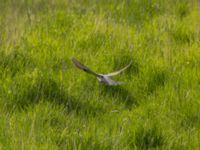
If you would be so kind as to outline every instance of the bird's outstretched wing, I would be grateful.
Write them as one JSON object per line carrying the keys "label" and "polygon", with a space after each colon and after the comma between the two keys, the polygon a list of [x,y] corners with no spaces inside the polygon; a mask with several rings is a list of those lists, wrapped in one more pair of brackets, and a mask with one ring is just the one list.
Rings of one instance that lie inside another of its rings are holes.
{"label": "bird's outstretched wing", "polygon": [[73,64],[74,63],[76,67],[86,72],[94,75],[98,77],[100,77],[102,76],[98,74],[93,71],[78,61],[77,59],[73,58],[72,59]]}
{"label": "bird's outstretched wing", "polygon": [[108,76],[106,77],[118,75],[119,74],[125,70],[129,67],[130,67],[131,63],[132,65],[132,60],[127,66],[117,71],[107,74],[103,74],[103,76]]}

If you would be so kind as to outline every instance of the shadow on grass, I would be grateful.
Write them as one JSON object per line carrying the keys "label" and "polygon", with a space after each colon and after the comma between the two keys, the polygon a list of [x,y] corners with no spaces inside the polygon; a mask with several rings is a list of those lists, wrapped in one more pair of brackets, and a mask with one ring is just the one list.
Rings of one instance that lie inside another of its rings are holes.
{"label": "shadow on grass", "polygon": [[[186,102],[183,104],[178,107],[180,107],[179,110],[181,115],[180,119],[181,117],[181,123],[180,121],[181,126],[188,130],[189,129],[196,128],[194,127],[199,128],[200,126],[200,111],[199,107],[200,109],[200,104],[196,102],[191,100],[191,101]],[[185,99],[187,99],[186,97]]]}
{"label": "shadow on grass", "polygon": [[160,87],[164,87],[164,86],[166,83],[169,77],[168,76],[168,71],[166,70],[157,70],[159,69],[155,70],[149,74],[149,78],[147,82],[147,87],[146,91],[148,95],[152,94],[153,93]]}
{"label": "shadow on grass", "polygon": [[126,105],[124,106],[128,109],[132,109],[132,107],[137,106],[138,106],[138,103],[134,96],[126,89],[120,86],[112,86],[114,87],[107,86],[103,86],[102,84],[100,89],[103,96],[104,95],[105,95],[115,99],[116,100],[120,103],[122,103]]}
{"label": "shadow on grass", "polygon": [[44,76],[46,77],[40,77],[36,80],[34,84],[29,83],[28,81],[29,84],[25,86],[20,82],[19,81],[19,85],[14,88],[14,90],[13,94],[10,98],[9,104],[8,106],[12,108],[14,107],[19,110],[25,110],[29,108],[31,106],[33,106],[37,104],[41,101],[47,101],[52,103],[56,105],[64,105],[65,109],[67,113],[71,113],[72,112],[78,115],[88,115],[95,116],[99,114],[104,112],[101,106],[94,106],[85,102],[83,102],[72,96],[63,89],[56,81],[49,77]]}
{"label": "shadow on grass", "polygon": [[2,51],[3,52],[0,52],[1,57],[0,60],[0,66],[1,70],[6,71],[6,72],[11,74],[14,77],[17,73],[22,72],[24,72],[25,69],[30,69],[35,67],[35,63],[34,62],[29,54],[25,52],[20,52],[17,48],[11,52],[7,54],[6,53]]}
{"label": "shadow on grass", "polygon": [[143,127],[138,127],[140,128],[136,131],[135,136],[135,145],[140,149],[144,149],[144,150],[153,148],[158,149],[163,147],[165,143],[165,139],[163,134],[161,130],[155,125],[153,126],[149,129],[147,129]]}

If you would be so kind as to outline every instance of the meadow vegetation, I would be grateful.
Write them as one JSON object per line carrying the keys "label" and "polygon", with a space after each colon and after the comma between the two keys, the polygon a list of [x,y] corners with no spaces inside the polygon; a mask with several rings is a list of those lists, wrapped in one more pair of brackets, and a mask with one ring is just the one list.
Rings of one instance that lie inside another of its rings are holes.
{"label": "meadow vegetation", "polygon": [[[127,149],[175,149],[180,150],[189,149],[196,150],[200,149],[200,2],[196,0],[75,0],[26,0],[0,0],[0,149],[96,149]],[[127,82],[123,86],[110,87],[99,84],[95,78],[75,68],[71,61],[73,56],[94,70],[101,73],[107,73],[125,66],[132,60],[132,65],[128,70],[114,79]]]}

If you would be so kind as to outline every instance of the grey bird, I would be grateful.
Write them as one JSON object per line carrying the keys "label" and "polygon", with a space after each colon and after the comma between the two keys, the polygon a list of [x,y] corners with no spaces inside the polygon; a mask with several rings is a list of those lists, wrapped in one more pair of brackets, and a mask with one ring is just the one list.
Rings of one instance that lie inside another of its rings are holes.
{"label": "grey bird", "polygon": [[112,76],[118,75],[120,73],[127,69],[132,63],[132,61],[125,67],[119,70],[108,74],[104,74],[96,73],[81,63],[76,59],[74,58],[72,58],[72,62],[74,63],[76,67],[82,70],[95,76],[96,76],[99,82],[110,86],[114,86],[123,84],[124,82],[115,81],[110,78]]}

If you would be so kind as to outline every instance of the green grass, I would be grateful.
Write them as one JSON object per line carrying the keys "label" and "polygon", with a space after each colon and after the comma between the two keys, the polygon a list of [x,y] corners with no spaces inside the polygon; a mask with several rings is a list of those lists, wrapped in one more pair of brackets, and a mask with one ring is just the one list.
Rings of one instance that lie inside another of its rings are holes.
{"label": "green grass", "polygon": [[[0,0],[0,135],[0,149],[127,149],[175,149],[179,150],[188,149],[200,149],[200,15],[200,3],[196,0],[122,0],[99,1],[81,0],[50,0],[24,1]],[[71,61],[73,56],[96,71],[102,73],[106,73],[123,67],[133,60],[132,66],[125,72],[114,79],[124,81],[128,84],[116,87],[109,87],[99,84],[95,78],[75,68]]]}

